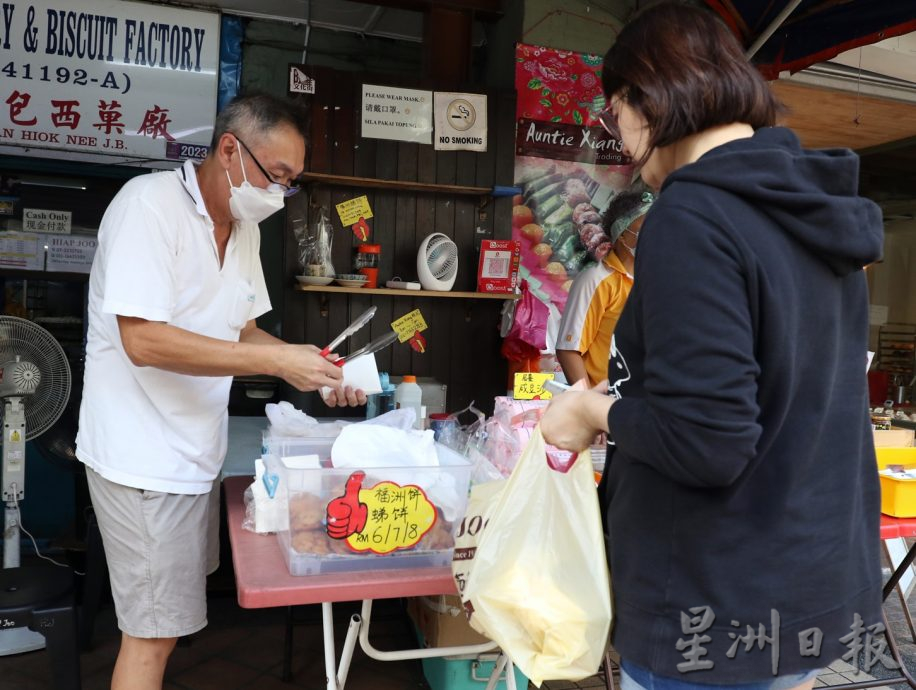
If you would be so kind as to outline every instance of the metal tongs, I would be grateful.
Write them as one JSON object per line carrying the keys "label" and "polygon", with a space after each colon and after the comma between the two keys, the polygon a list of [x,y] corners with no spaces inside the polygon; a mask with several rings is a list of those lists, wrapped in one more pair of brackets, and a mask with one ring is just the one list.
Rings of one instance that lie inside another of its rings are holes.
{"label": "metal tongs", "polygon": [[399,339],[398,334],[394,331],[389,331],[383,335],[369,342],[368,344],[352,353],[340,359],[335,363],[339,366],[358,357],[379,352],[387,347]]}
{"label": "metal tongs", "polygon": [[377,306],[373,306],[351,323],[342,333],[329,343],[326,347],[322,349],[320,353],[322,357],[326,357],[339,345],[347,338],[355,333],[373,318],[377,310]]}

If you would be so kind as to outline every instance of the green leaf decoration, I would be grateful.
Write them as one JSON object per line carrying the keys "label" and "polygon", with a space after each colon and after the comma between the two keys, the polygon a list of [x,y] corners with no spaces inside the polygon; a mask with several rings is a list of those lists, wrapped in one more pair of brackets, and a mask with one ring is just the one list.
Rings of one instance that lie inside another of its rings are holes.
{"label": "green leaf decoration", "polygon": [[[579,125],[583,124],[583,118],[581,114],[578,110],[577,110],[573,112],[573,119],[576,124]],[[569,112],[568,110],[567,113]]]}
{"label": "green leaf decoration", "polygon": [[528,82],[528,87],[531,89],[538,89],[542,87],[542,83],[540,79],[534,78]]}
{"label": "green leaf decoration", "polygon": [[547,108],[548,108],[552,107],[552,103],[548,100],[543,98],[539,100],[540,104]]}
{"label": "green leaf decoration", "polygon": [[558,122],[562,120],[561,116],[557,115],[552,117],[551,117],[550,121],[553,122]]}

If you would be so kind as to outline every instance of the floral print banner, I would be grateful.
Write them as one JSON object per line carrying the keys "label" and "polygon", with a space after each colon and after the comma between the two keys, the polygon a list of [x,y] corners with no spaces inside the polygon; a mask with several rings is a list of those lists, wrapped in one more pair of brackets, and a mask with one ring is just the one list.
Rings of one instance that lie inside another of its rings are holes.
{"label": "floral print banner", "polygon": [[604,107],[605,101],[601,85],[602,56],[564,51],[545,47],[523,44],[516,44],[516,73],[517,115],[528,119],[579,125],[597,125],[595,117]]}
{"label": "floral print banner", "polygon": [[[516,85],[517,97],[515,183],[521,191],[513,201],[513,238],[521,243],[521,276],[535,295],[549,306],[553,319],[558,322],[574,278],[587,265],[604,257],[610,249],[610,242],[603,231],[602,215],[611,198],[630,183],[634,171],[630,159],[623,154],[621,142],[611,137],[598,122],[597,116],[606,106],[601,84],[602,57],[518,43],[516,51]],[[556,331],[548,320],[548,350],[552,350]]]}

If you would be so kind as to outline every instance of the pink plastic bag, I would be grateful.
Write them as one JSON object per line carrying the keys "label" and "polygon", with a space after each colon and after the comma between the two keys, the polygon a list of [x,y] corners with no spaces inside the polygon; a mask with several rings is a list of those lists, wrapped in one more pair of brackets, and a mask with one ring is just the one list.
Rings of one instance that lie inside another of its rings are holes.
{"label": "pink plastic bag", "polygon": [[508,359],[517,360],[528,359],[537,355],[546,348],[547,322],[549,311],[548,306],[536,298],[528,288],[526,280],[521,282],[521,297],[518,301],[516,306],[512,325],[503,342],[502,352]]}

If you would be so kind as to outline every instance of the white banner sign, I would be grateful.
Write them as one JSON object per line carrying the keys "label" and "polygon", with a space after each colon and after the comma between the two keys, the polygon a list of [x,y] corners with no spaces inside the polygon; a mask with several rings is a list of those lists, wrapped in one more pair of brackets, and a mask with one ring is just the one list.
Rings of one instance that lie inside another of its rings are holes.
{"label": "white banner sign", "polygon": [[92,236],[69,235],[71,236],[47,236],[47,258],[46,271],[89,273],[98,243],[97,238]]}
{"label": "white banner sign", "polygon": [[72,222],[72,212],[55,210],[23,208],[22,230],[30,232],[65,234],[70,234]]}
{"label": "white banner sign", "polygon": [[365,138],[389,139],[429,144],[432,138],[432,92],[426,91],[364,84],[362,99],[362,121],[361,136]]}
{"label": "white banner sign", "polygon": [[487,95],[464,93],[435,92],[435,150],[468,150],[482,152],[487,151]]}
{"label": "white banner sign", "polygon": [[76,4],[69,0],[16,0],[0,3],[0,145],[22,147],[23,153],[48,156],[47,148],[158,160],[205,156],[210,142],[216,110],[218,68],[219,14],[122,0],[95,0]]}

